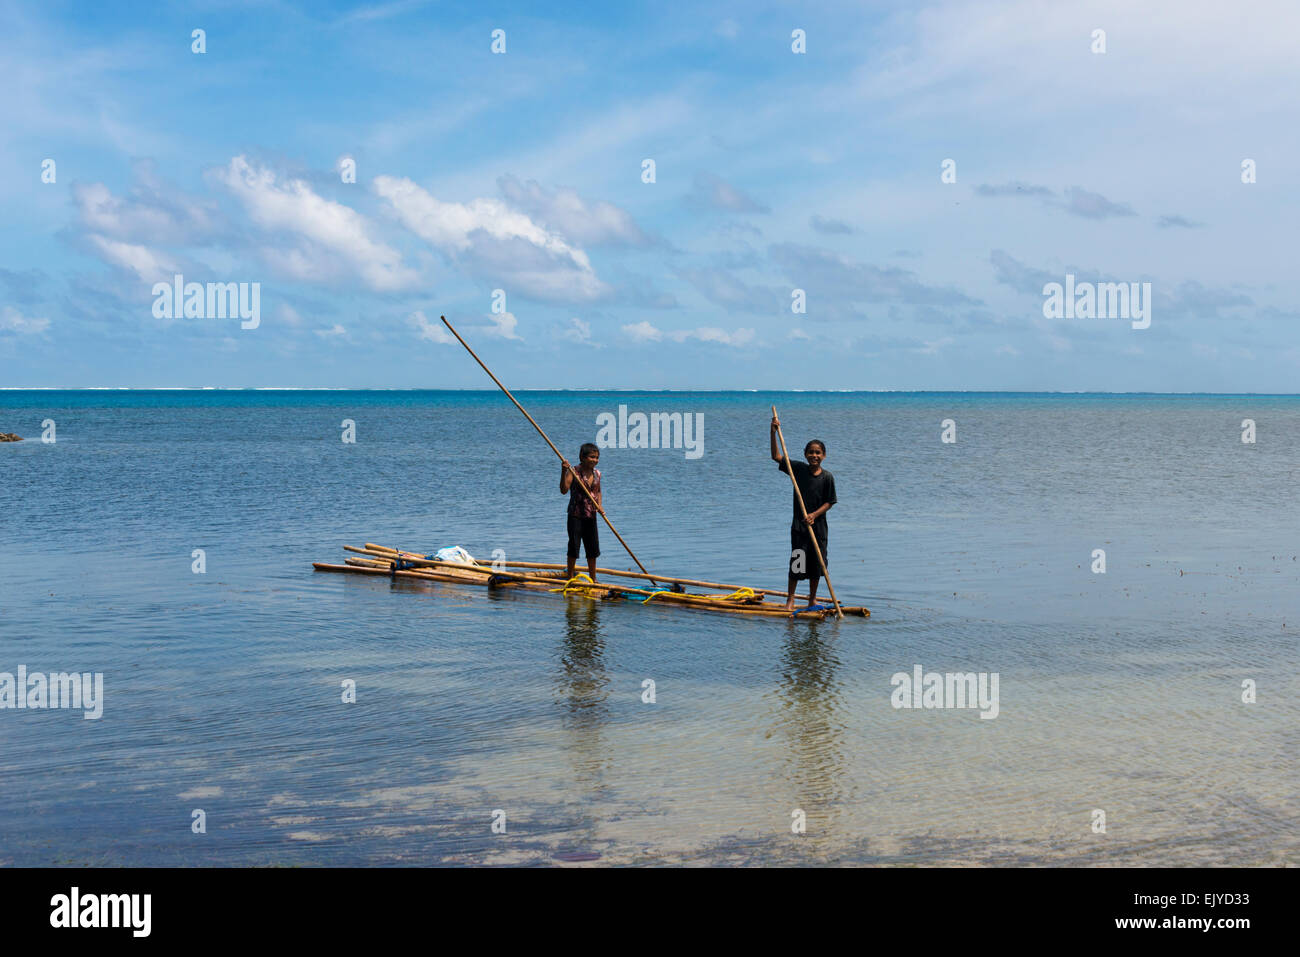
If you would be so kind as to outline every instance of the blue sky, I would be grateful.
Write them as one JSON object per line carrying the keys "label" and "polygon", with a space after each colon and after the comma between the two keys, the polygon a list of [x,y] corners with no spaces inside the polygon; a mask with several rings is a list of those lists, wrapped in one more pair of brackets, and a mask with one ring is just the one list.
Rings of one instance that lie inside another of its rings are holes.
{"label": "blue sky", "polygon": [[[1295,246],[1300,168],[1296,3],[1262,0],[1249,11],[1211,2],[696,4],[456,4],[399,0],[388,4],[195,3],[146,12],[141,5],[31,4],[0,5],[0,52],[9,78],[0,113],[0,386],[484,387],[488,380],[437,323],[445,313],[507,383],[522,388],[776,388],[1296,392],[1300,363]],[[1152,283],[1151,328],[1116,319],[1045,319],[1042,286],[1070,274],[1087,281]],[[179,272],[187,281],[260,283],[261,324],[252,330],[229,318],[156,318],[152,287]],[[807,313],[792,313],[792,290],[805,290]],[[192,53],[192,30],[205,30],[206,53]],[[342,182],[340,163],[355,160],[356,183]],[[806,32],[806,54],[791,51],[793,30]],[[1242,183],[1243,160],[1254,160],[1257,182]],[[491,52],[495,29],[505,30],[505,54]],[[956,182],[941,181],[944,160],[956,161]],[[1092,53],[1095,29],[1105,30],[1106,53]],[[655,183],[642,182],[643,160],[655,160]],[[491,312],[495,289],[505,291],[504,313]]]}

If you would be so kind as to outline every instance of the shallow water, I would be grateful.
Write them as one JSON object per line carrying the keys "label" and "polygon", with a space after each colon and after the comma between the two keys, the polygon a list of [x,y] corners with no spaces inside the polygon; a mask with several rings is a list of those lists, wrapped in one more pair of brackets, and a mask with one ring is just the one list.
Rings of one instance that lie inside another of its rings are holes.
{"label": "shallow water", "polygon": [[[1293,652],[1300,623],[1300,529],[1293,498],[1300,472],[1300,397],[525,392],[519,397],[568,456],[596,433],[596,415],[618,410],[704,413],[704,457],[691,461],[681,449],[604,449],[601,462],[608,513],[645,564],[670,574],[781,587],[791,490],[767,455],[768,405],[778,404],[791,445],[822,437],[841,501],[830,514],[832,575],[842,602],[870,606],[872,619],[814,623],[695,614],[660,607],[313,572],[311,561],[342,561],[341,545],[374,541],[424,551],[459,543],[480,557],[562,561],[565,506],[551,452],[498,392],[0,392],[0,428],[29,438],[0,452],[0,670],[103,672],[104,717],[85,721],[78,711],[0,710],[0,864],[377,864],[622,862],[942,864],[1297,864],[1297,681]],[[987,721],[972,709],[895,710],[890,677],[920,664],[928,671],[999,673],[999,716]],[[602,530],[603,564],[631,565]],[[1258,442],[1241,443],[1241,419],[1257,421]],[[956,420],[957,443],[939,441],[944,418]],[[342,419],[356,421],[356,444],[341,442]],[[342,703],[340,682],[356,681],[357,703]],[[39,441],[45,418],[56,421],[57,442]],[[193,549],[206,551],[206,574],[191,572]],[[1095,548],[1106,550],[1106,574],[1090,571]],[[1257,703],[1241,702],[1245,679],[1258,683]],[[191,832],[193,810],[206,812],[206,834]],[[805,812],[806,834],[790,832],[795,809]],[[494,810],[505,811],[506,834],[491,832]],[[642,703],[644,679],[655,681],[656,703]]]}

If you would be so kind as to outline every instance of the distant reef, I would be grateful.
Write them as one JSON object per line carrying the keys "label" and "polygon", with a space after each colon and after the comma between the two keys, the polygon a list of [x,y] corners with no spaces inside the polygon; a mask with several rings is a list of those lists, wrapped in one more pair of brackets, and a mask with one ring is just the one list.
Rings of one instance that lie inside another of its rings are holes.
{"label": "distant reef", "polygon": [[0,433],[0,442],[17,442],[23,440],[21,436],[13,433]]}

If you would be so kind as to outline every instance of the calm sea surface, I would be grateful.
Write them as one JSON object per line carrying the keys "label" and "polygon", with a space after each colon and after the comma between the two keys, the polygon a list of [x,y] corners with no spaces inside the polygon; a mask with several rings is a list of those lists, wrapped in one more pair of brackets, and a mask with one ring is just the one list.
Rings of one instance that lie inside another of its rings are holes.
{"label": "calm sea surface", "polygon": [[[604,449],[605,507],[641,560],[664,573],[783,588],[792,492],[768,456],[769,404],[777,403],[791,446],[823,438],[840,500],[830,514],[830,568],[842,602],[870,606],[872,618],[819,623],[695,614],[658,607],[314,572],[312,561],[343,561],[342,545],[373,541],[427,552],[457,543],[479,557],[563,561],[565,508],[553,454],[499,392],[15,392],[0,392],[0,428],[28,438],[0,448],[0,672],[103,672],[103,718],[85,721],[80,711],[0,710],[0,865],[138,865],[555,863],[1166,864],[1300,864],[1300,687],[1295,654],[1300,625],[1300,398],[925,394],[521,393],[519,397],[571,460],[605,411],[703,413],[705,455],[692,461],[679,449]],[[892,674],[924,670],[999,674],[999,711],[892,708]],[[630,567],[613,536],[602,529],[603,564]],[[942,420],[956,421],[957,443],[940,442]],[[1258,442],[1241,442],[1244,418],[1255,420]],[[355,421],[356,444],[341,442],[343,419]],[[192,573],[193,550],[205,550],[206,574]],[[43,420],[54,420],[57,442],[40,441]],[[1105,549],[1106,574],[1092,572],[1094,549]],[[655,704],[642,703],[643,680],[655,681]],[[356,703],[340,700],[346,680],[356,681]],[[492,833],[495,810],[505,811],[506,834]],[[192,833],[195,809],[205,813],[207,833]],[[806,834],[791,833],[796,809],[806,816]]]}

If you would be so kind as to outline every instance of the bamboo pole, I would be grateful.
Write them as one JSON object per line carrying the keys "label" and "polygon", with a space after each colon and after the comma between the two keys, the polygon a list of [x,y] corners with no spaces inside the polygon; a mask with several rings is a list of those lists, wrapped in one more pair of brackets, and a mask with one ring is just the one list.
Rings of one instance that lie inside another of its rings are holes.
{"label": "bamboo pole", "polygon": [[[566,587],[581,590],[615,591],[647,596],[656,594],[656,600],[694,604],[699,603],[712,604],[726,600],[724,596],[712,596],[668,591],[661,589],[652,590],[633,586],[599,582],[570,584],[566,578],[530,575],[516,572],[495,572],[489,567],[480,565],[470,566],[462,563],[420,558],[406,558],[396,554],[382,558],[362,559],[347,558],[345,562],[363,567],[390,567],[396,560],[417,568],[453,568],[468,574],[501,579],[508,582],[513,582]],[[738,604],[747,603],[743,598],[732,601]],[[758,603],[762,601],[759,592],[755,591]],[[352,547],[344,546],[348,551],[359,551]]]}
{"label": "bamboo pole", "polygon": [[[477,355],[444,316],[439,316],[443,322],[461,344],[533,426],[563,463],[567,460],[532,417]],[[571,467],[570,472],[585,495],[605,521],[610,530],[620,542],[641,571],[649,575],[648,571],[614,527],[603,509],[596,501],[591,492],[578,474],[577,470]],[[650,576],[651,582],[655,581],[654,577]]]}
{"label": "bamboo pole", "polygon": [[[621,577],[650,580],[661,583],[671,583],[722,590],[733,591],[749,586],[659,575],[652,576],[648,574],[623,570],[599,567],[595,570],[601,574]],[[550,563],[476,560],[479,566],[494,566],[499,565],[509,568],[519,568],[545,570],[564,570],[568,568],[565,564]],[[365,548],[345,545],[343,549],[361,554],[398,554],[396,550],[368,542]],[[789,592],[770,589],[753,588],[754,593],[776,597],[785,598],[789,597]],[[796,599],[809,598],[809,594],[795,594]]]}
{"label": "bamboo pole", "polygon": [[818,561],[826,581],[827,587],[839,618],[843,619],[844,615],[834,591],[821,550],[813,530],[812,524],[808,522],[808,514],[792,468],[792,464],[788,455],[775,406],[771,405],[773,417],[777,424],[777,432],[787,472],[794,488],[796,498]]}

